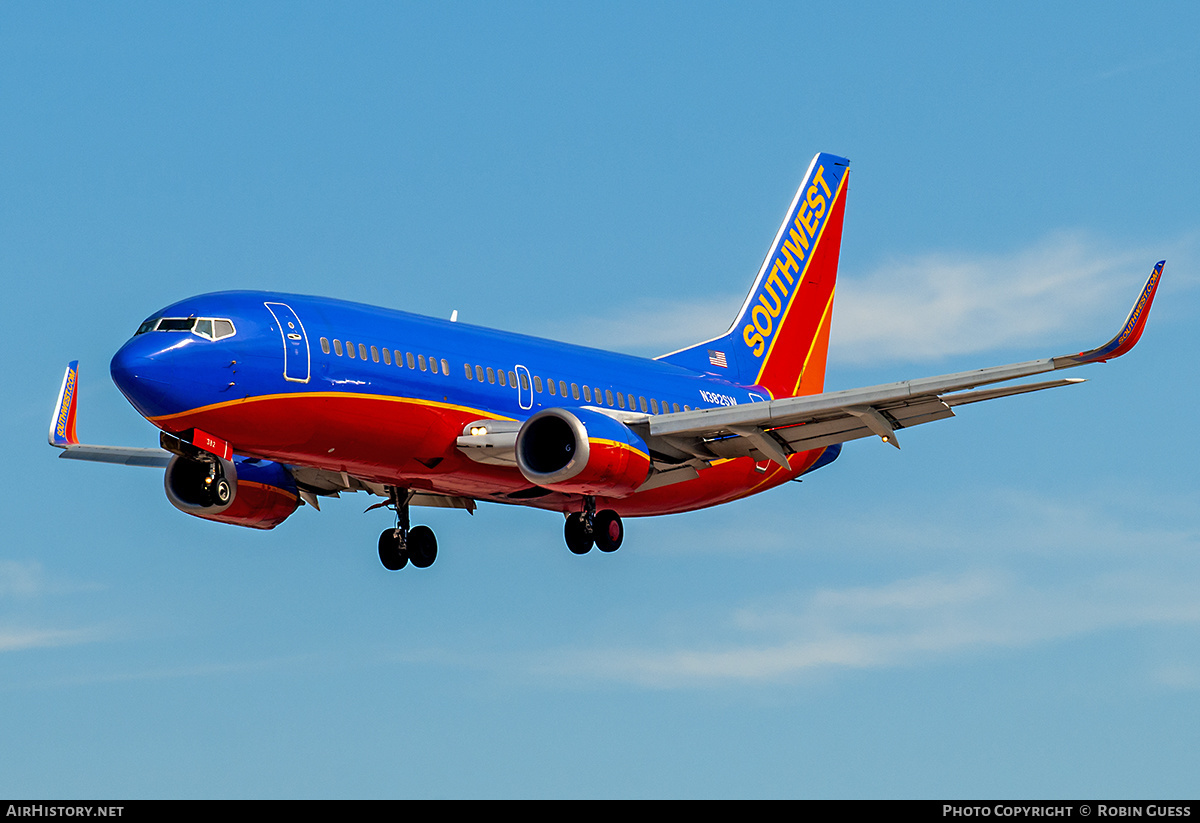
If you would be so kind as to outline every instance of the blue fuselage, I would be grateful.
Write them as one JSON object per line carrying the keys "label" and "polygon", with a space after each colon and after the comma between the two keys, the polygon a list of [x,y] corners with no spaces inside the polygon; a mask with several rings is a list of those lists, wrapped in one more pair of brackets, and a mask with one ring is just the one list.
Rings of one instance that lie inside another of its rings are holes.
{"label": "blue fuselage", "polygon": [[[155,313],[113,357],[111,377],[137,410],[159,428],[174,433],[196,428],[228,442],[240,454],[353,474],[379,482],[498,500],[528,484],[513,470],[477,465],[455,449],[455,439],[473,419],[523,420],[544,408],[594,407],[616,416],[649,415],[769,399],[767,392],[659,360],[641,358],[338,300],[277,293],[240,291],[196,296]],[[641,495],[645,506],[627,500],[621,507],[634,514],[699,508],[749,493],[728,471],[708,472],[713,482],[683,484],[693,488],[673,503],[662,493]],[[799,474],[780,469],[770,486]],[[567,502],[549,499],[535,504],[563,508]],[[753,468],[752,463],[736,473],[739,478]],[[765,479],[759,470],[755,488]]]}

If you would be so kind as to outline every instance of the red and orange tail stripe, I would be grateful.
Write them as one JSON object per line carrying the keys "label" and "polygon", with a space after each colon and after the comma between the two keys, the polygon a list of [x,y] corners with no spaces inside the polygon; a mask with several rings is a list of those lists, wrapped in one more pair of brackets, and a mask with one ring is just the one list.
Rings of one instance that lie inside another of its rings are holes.
{"label": "red and orange tail stripe", "polygon": [[749,367],[742,374],[754,376],[750,382],[768,390],[775,398],[822,391],[845,208],[845,196],[848,179],[848,160],[822,152],[814,160],[789,209],[734,329],[738,342],[744,346],[739,353],[741,362]]}

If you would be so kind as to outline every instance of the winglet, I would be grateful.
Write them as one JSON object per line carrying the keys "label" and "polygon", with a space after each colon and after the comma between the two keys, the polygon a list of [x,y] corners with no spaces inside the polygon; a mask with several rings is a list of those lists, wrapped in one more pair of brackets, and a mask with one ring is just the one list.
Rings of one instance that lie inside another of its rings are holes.
{"label": "winglet", "polygon": [[1054,358],[1055,368],[1067,366],[1106,361],[1120,356],[1131,350],[1138,341],[1144,329],[1153,300],[1165,265],[1165,261],[1159,261],[1154,268],[1141,293],[1119,334],[1100,347],[1073,355]]}
{"label": "winglet", "polygon": [[78,361],[71,361],[66,369],[53,416],[50,423],[48,438],[49,444],[64,449],[79,443],[76,432],[76,420],[78,377]]}

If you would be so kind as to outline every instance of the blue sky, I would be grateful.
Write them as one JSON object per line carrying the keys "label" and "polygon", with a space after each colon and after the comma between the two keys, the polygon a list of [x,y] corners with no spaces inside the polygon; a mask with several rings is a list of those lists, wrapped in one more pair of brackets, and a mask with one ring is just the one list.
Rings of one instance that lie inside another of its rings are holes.
{"label": "blue sky", "polygon": [[[1200,15],[1191,4],[943,4],[915,8],[874,4],[355,4],[6,4],[0,7],[0,261],[9,472],[0,503],[0,795],[57,797],[658,796],[1194,797],[1200,717],[1200,527],[1194,439],[1197,285]],[[475,512],[421,511],[439,535],[439,562],[426,572],[384,573],[373,546],[388,517],[351,496],[264,534],[185,517],[166,502],[159,471],[60,462],[43,439],[64,364],[81,360],[80,437],[87,442],[150,446],[156,436],[108,380],[108,359],[149,313],[190,293],[256,287],[328,295],[651,355],[722,332],[738,308],[809,159],[822,149],[850,157],[852,168],[827,388],[839,389],[1079,351],[1115,334],[1155,260],[1169,261],[1145,337],[1127,358],[1078,371],[1084,385],[962,408],[958,417],[902,433],[902,451],[862,440],[804,482],[713,511],[631,522],[617,555],[570,556],[556,515],[488,505]]]}

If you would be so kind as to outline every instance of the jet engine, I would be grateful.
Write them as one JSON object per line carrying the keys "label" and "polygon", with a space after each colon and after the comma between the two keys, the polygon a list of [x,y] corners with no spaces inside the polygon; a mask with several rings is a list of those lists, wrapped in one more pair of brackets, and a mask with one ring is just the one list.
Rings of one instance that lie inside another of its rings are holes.
{"label": "jet engine", "polygon": [[175,508],[188,514],[209,520],[260,529],[272,529],[293,513],[300,504],[296,483],[287,468],[275,462],[234,456],[232,461],[214,457],[210,460],[175,455],[167,466],[164,479],[166,495]]}
{"label": "jet engine", "polygon": [[550,408],[533,415],[521,426],[516,439],[516,458],[519,469],[528,481],[538,486],[563,493],[620,497],[630,494],[646,481],[650,468],[649,448],[639,435],[620,421],[601,413],[583,409]]}

